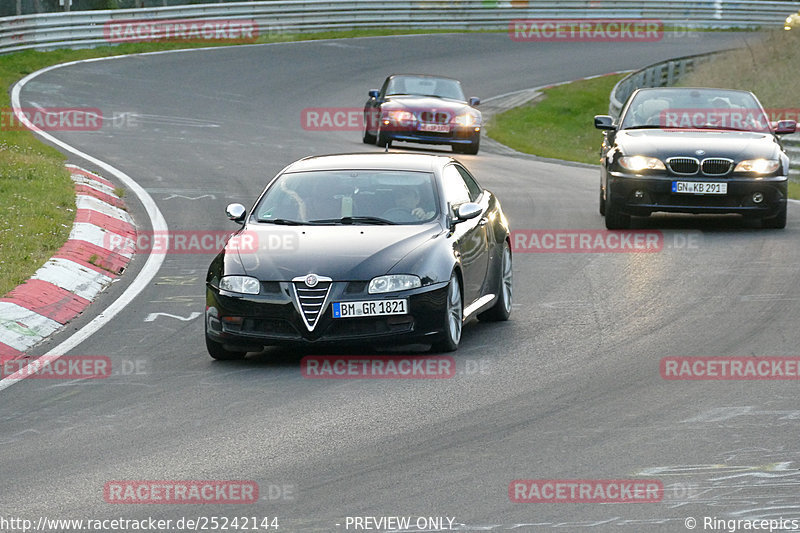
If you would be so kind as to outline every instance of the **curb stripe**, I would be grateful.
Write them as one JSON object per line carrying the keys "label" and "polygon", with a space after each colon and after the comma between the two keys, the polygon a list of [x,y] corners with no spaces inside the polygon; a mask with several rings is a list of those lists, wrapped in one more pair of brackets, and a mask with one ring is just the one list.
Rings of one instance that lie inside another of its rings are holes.
{"label": "curb stripe", "polygon": [[121,209],[124,205],[124,202],[117,197],[94,188],[89,185],[76,183],[75,189],[77,195],[96,198],[96,199]]}
{"label": "curb stripe", "polygon": [[[115,278],[123,271],[130,259],[130,258],[88,242],[80,240],[70,240],[52,257],[68,259],[97,272]],[[97,258],[92,262],[88,262],[94,255]]]}
{"label": "curb stripe", "polygon": [[25,357],[25,353],[11,347],[1,342],[0,343],[0,362],[18,359]]}
{"label": "curb stripe", "polygon": [[0,302],[0,341],[14,349],[24,352],[32,347],[46,337],[58,330],[62,326],[57,322],[38,314],[14,303],[8,302]]}
{"label": "curb stripe", "polygon": [[131,218],[129,214],[121,208],[110,205],[92,196],[80,194],[76,194],[76,208],[79,210],[83,210],[90,209],[129,223],[131,222]]}
{"label": "curb stripe", "polygon": [[113,199],[118,199],[114,191],[114,189],[95,180],[88,178],[85,176],[72,173],[70,175],[73,182],[78,186],[96,191],[104,194]]}
{"label": "curb stripe", "polygon": [[48,282],[37,279],[30,279],[13,290],[6,297],[2,298],[0,302],[11,302],[58,322],[64,324],[79,314],[89,305],[90,301],[74,294]]}
{"label": "curb stripe", "polygon": [[[103,213],[99,211],[88,209],[79,209],[77,211],[74,223],[92,224],[106,230],[122,236],[126,238],[135,239],[136,235],[135,227],[131,223]],[[110,245],[110,241],[103,244]],[[103,246],[110,250],[109,246]]]}
{"label": "curb stripe", "polygon": [[51,258],[44,266],[37,271],[33,278],[49,282],[68,291],[73,292],[79,296],[88,300],[92,300],[113,280],[110,276],[85,267],[74,261],[62,258]]}
{"label": "curb stripe", "polygon": [[66,166],[71,173],[86,177],[92,180],[100,183],[112,189],[112,190],[116,187],[111,182],[99,176],[74,165],[67,164]]}
{"label": "curb stripe", "polygon": [[[70,240],[78,240],[88,242],[107,251],[113,252],[126,257],[131,257],[133,248],[133,236],[121,234],[106,230],[93,224],[81,222],[76,222],[70,235]],[[114,247],[119,242],[119,248]]]}

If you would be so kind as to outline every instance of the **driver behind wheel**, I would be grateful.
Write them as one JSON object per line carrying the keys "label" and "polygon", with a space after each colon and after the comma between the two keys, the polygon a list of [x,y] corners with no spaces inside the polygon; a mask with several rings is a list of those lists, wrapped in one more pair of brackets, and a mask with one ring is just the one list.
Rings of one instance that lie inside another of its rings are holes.
{"label": "driver behind wheel", "polygon": [[399,208],[408,210],[411,214],[419,220],[423,220],[431,218],[434,214],[434,211],[427,211],[419,206],[420,200],[418,191],[414,188],[408,187],[403,187],[395,191],[395,205]]}

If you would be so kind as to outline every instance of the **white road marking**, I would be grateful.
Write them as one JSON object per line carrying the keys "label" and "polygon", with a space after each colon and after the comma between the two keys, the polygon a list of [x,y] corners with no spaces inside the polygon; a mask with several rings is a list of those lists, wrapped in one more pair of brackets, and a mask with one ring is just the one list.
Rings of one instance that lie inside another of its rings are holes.
{"label": "white road marking", "polygon": [[149,313],[144,321],[147,322],[153,322],[160,316],[168,317],[176,319],[183,321],[190,321],[200,316],[202,314],[199,312],[192,312],[186,317],[181,316],[163,312],[156,312],[154,313]]}
{"label": "white road marking", "polygon": [[[100,329],[129,304],[141,292],[146,289],[159,270],[166,256],[165,254],[150,254],[138,275],[125,290],[122,295],[97,316],[67,339],[49,351],[46,355],[62,355],[74,348]],[[168,227],[164,218],[151,196],[132,178],[118,169],[58,139],[34,126],[29,120],[19,113],[19,120],[42,138],[66,151],[83,159],[115,177],[139,198],[150,220],[154,232],[168,232]],[[60,68],[77,64],[118,58],[120,56],[113,56],[109,58],[99,58],[70,62],[45,68],[30,74],[14,85],[11,95],[11,104],[16,111],[20,108],[20,92],[25,85],[41,74]],[[24,378],[8,379],[0,380],[0,392]]]}

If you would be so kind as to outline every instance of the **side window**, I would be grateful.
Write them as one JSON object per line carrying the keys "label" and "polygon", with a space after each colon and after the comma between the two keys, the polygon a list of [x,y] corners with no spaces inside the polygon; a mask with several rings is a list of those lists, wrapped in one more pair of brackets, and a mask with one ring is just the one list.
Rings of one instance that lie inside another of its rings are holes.
{"label": "side window", "polygon": [[447,165],[443,171],[443,186],[445,199],[452,207],[466,202],[471,202],[470,192],[461,174],[454,165]]}
{"label": "side window", "polygon": [[475,201],[479,198],[483,191],[474,178],[466,169],[460,166],[454,167],[457,169],[464,181],[469,191],[470,201]]}

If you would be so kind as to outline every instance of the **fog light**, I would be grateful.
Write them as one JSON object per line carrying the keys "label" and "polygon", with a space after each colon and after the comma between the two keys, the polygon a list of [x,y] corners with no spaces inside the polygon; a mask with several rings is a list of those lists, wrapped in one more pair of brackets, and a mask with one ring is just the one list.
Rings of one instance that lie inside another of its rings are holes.
{"label": "fog light", "polygon": [[752,199],[754,203],[758,204],[762,202],[763,202],[764,198],[763,193],[759,192],[755,192],[752,196]]}

